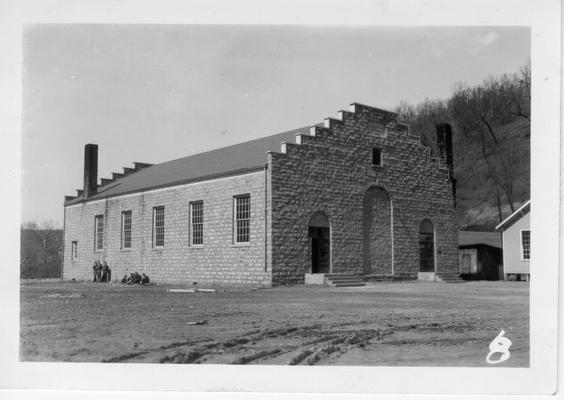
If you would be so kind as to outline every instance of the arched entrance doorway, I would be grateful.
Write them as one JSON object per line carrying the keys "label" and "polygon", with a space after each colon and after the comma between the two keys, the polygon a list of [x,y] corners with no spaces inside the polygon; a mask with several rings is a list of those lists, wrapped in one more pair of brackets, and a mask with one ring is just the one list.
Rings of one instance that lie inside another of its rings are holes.
{"label": "arched entrance doorway", "polygon": [[328,217],[322,212],[316,212],[312,217],[309,224],[309,236],[311,259],[311,273],[330,273],[330,226]]}
{"label": "arched entrance doorway", "polygon": [[431,221],[426,219],[420,223],[419,230],[420,263],[420,272],[435,272],[435,256],[434,233],[434,229],[433,225]]}
{"label": "arched entrance doorway", "polygon": [[386,190],[380,187],[371,187],[366,192],[363,201],[363,250],[364,274],[393,274],[393,249],[392,226],[392,210],[390,198]]}

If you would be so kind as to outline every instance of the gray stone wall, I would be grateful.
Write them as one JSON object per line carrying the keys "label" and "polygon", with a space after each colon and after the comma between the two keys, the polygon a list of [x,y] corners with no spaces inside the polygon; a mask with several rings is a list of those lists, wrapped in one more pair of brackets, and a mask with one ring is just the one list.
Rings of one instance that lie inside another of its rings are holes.
{"label": "gray stone wall", "polygon": [[[448,171],[397,119],[396,114],[357,104],[352,112],[342,112],[340,120],[328,119],[325,127],[314,127],[315,136],[301,135],[297,144],[287,143],[284,153],[268,153],[268,171],[212,180],[78,204],[65,207],[64,279],[92,280],[92,263],[98,259],[107,261],[112,269],[114,281],[134,271],[147,273],[155,282],[197,282],[202,284],[267,286],[303,282],[304,274],[311,271],[311,255],[308,226],[314,213],[322,212],[330,219],[331,273],[380,274],[415,279],[419,270],[419,225],[423,219],[431,219],[435,230],[436,272],[457,272],[457,224]],[[251,242],[247,245],[233,245],[233,195],[251,194]],[[204,201],[204,246],[190,246],[189,204],[193,201]],[[165,206],[165,247],[157,249],[152,247],[152,219],[154,206]],[[132,249],[121,249],[121,211],[132,210]],[[94,218],[105,215],[104,250],[94,251]],[[386,193],[389,200],[380,195],[367,204],[367,195],[375,188]],[[373,147],[382,149],[382,165],[373,165]],[[71,251],[73,241],[78,241],[78,255],[73,259]]]}
{"label": "gray stone wall", "polygon": [[[383,188],[389,195],[391,206],[391,215],[393,274],[398,277],[415,279],[419,270],[419,224],[425,217],[431,220],[435,228],[436,272],[457,272],[457,224],[448,171],[437,159],[431,157],[429,148],[420,145],[419,138],[409,133],[406,126],[398,123],[396,114],[358,104],[353,106],[353,112],[342,111],[341,120],[327,119],[324,127],[315,127],[315,136],[300,136],[300,144],[286,144],[284,153],[269,153],[269,163],[272,198],[271,235],[273,284],[303,282],[304,275],[311,267],[308,227],[311,216],[319,210],[329,216],[331,232],[331,273],[364,273],[364,223],[363,202],[366,192],[373,187]],[[382,148],[382,166],[372,165],[372,147]]]}
{"label": "gray stone wall", "polygon": [[393,274],[392,261],[392,252],[393,244],[392,240],[391,207],[391,202],[385,190],[380,188],[375,187],[368,190],[364,197],[363,206],[363,234],[364,274],[372,274],[389,275]]}
{"label": "gray stone wall", "polygon": [[[113,280],[121,280],[123,275],[136,271],[145,273],[155,282],[180,282],[237,286],[271,286],[270,270],[265,272],[266,246],[265,233],[265,172],[259,172],[207,181],[84,203],[65,207],[64,279],[92,280],[92,266],[95,260],[106,260],[111,267]],[[250,244],[234,245],[233,240],[233,196],[247,193],[251,195],[251,215]],[[193,201],[204,201],[204,246],[191,246],[189,235],[189,204]],[[152,227],[153,209],[157,206],[165,206],[165,246],[158,249],[152,247]],[[132,249],[121,249],[121,211],[132,210]],[[103,250],[94,251],[94,219],[96,215],[104,215],[105,224]],[[76,259],[71,256],[71,241],[78,241],[78,253]]]}

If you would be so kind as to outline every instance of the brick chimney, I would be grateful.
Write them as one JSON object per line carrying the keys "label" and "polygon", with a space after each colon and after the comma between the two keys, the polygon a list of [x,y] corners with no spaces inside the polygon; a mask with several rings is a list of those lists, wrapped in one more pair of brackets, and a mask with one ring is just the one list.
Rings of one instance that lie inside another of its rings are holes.
{"label": "brick chimney", "polygon": [[454,179],[453,166],[453,157],[452,134],[452,128],[450,124],[446,123],[442,123],[436,125],[436,130],[437,152],[442,164],[447,167],[450,181],[451,181],[453,197],[456,206],[456,179]]}
{"label": "brick chimney", "polygon": [[97,185],[98,163],[98,145],[94,144],[86,144],[84,154],[84,181],[83,198],[88,198],[93,195],[97,194]]}

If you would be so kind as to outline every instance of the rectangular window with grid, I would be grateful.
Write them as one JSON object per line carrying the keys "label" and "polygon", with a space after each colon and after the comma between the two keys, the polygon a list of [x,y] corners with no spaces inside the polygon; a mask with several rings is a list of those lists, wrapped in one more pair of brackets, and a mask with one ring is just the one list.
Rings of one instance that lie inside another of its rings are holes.
{"label": "rectangular window with grid", "polygon": [[530,258],[530,230],[522,230],[521,233],[521,239],[522,259],[525,260],[529,260]]}
{"label": "rectangular window with grid", "polygon": [[191,245],[203,245],[203,234],[204,214],[203,201],[199,201],[190,203],[190,219],[191,217],[190,231]]}
{"label": "rectangular window with grid", "polygon": [[71,257],[72,259],[76,259],[78,256],[78,249],[77,251],[78,242],[76,241],[72,241],[71,250]]}
{"label": "rectangular window with grid", "polygon": [[241,196],[236,196],[234,203],[235,230],[234,234],[235,238],[235,243],[250,243],[250,222],[251,212],[250,195],[243,195]]}
{"label": "rectangular window with grid", "polygon": [[104,222],[104,216],[102,215],[98,215],[96,216],[95,217],[95,225],[94,246],[94,250],[102,250],[103,248],[103,244]]}
{"label": "rectangular window with grid", "polygon": [[165,225],[165,210],[164,206],[153,207],[153,230],[152,234],[153,240],[153,247],[164,247]]}
{"label": "rectangular window with grid", "polygon": [[122,211],[121,238],[121,249],[131,249],[132,221],[132,211],[130,210],[128,211]]}

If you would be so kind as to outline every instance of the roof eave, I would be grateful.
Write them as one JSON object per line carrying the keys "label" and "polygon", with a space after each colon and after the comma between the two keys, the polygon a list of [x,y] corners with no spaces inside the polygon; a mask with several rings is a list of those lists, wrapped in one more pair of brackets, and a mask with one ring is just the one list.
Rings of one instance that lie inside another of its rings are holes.
{"label": "roof eave", "polygon": [[496,231],[500,228],[502,228],[515,217],[519,215],[526,207],[530,205],[531,200],[529,200],[526,202],[504,220],[498,224],[495,228]]}
{"label": "roof eave", "polygon": [[64,207],[80,204],[85,204],[92,201],[96,201],[138,193],[178,186],[226,177],[241,175],[249,173],[261,171],[265,169],[266,164],[237,170],[230,171],[194,178],[186,179],[165,184],[148,187],[141,189],[137,189],[93,198],[82,199],[75,199],[69,202],[64,203]]}

